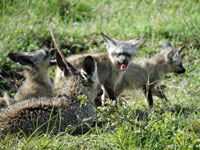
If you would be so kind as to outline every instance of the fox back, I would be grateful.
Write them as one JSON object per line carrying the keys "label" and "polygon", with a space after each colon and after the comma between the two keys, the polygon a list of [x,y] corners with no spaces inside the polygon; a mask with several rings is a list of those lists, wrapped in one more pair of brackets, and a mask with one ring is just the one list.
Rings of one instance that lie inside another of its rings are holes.
{"label": "fox back", "polygon": [[[0,137],[4,138],[6,134],[11,133],[15,133],[21,130],[24,134],[30,135],[37,127],[36,131],[40,131],[44,133],[49,131],[54,134],[60,131],[65,132],[66,127],[73,128],[75,133],[79,133],[83,132],[91,126],[95,117],[96,113],[93,102],[95,98],[101,89],[99,83],[97,72],[97,68],[96,63],[91,56],[86,57],[83,62],[82,70],[78,70],[69,63],[61,59],[60,54],[57,53],[57,61],[58,65],[62,71],[64,78],[65,78],[62,90],[60,94],[53,98],[46,98],[46,97],[35,99],[30,99],[16,103],[5,108],[0,111]],[[79,95],[83,96],[85,95],[89,102],[81,105],[81,99],[78,98]]]}

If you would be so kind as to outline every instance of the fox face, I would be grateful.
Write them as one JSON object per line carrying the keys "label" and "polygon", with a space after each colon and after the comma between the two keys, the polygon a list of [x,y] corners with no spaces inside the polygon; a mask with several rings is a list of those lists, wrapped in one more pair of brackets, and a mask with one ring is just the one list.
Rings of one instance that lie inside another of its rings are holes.
{"label": "fox face", "polygon": [[34,68],[39,68],[37,69],[41,68],[44,69],[49,67],[50,66],[56,64],[50,60],[53,55],[55,52],[55,50],[46,51],[41,49],[33,52],[25,52],[13,53],[9,53],[8,55],[11,60],[15,62],[17,62],[29,69]]}
{"label": "fox face", "polygon": [[138,39],[134,39],[126,41],[121,41],[114,39],[112,39],[108,37],[102,33],[101,34],[102,36],[106,45],[107,45],[107,50],[109,54],[109,56],[113,64],[115,64],[119,67],[121,71],[125,71],[127,67],[129,62],[132,58],[132,57],[136,55],[138,50],[137,49],[137,48],[141,42],[142,38],[142,37]]}
{"label": "fox face", "polygon": [[82,69],[80,70],[77,69],[72,65],[68,62],[63,60],[62,59],[59,53],[56,53],[56,59],[58,66],[63,72],[66,82],[63,86],[62,90],[61,95],[72,95],[72,93],[73,93],[78,96],[79,95],[86,95],[88,99],[94,102],[94,100],[98,94],[101,90],[100,83],[99,85],[99,80],[97,72],[97,65],[95,61],[91,56],[87,56],[83,61]]}
{"label": "fox face", "polygon": [[186,69],[184,68],[182,64],[183,56],[182,57],[181,53],[183,50],[184,48],[185,50],[185,46],[181,47],[176,49],[172,47],[170,43],[168,41],[164,43],[163,48],[164,49],[169,50],[167,54],[167,61],[169,65],[169,69],[171,73],[172,72],[176,73],[181,74],[185,73]]}

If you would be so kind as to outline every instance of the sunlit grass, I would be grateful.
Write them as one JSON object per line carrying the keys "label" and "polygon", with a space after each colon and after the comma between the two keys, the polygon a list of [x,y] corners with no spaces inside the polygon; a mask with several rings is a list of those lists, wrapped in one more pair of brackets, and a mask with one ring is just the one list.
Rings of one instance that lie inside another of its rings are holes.
{"label": "sunlit grass", "polygon": [[[37,0],[15,0],[11,1],[1,0],[0,5],[0,66],[2,67],[6,64],[10,65],[13,73],[19,66],[12,63],[7,57],[8,52],[31,51],[41,48],[51,48],[53,46],[48,26],[52,22],[56,36],[64,52],[78,53],[84,51],[91,50],[93,51],[106,50],[99,32],[103,32],[109,36],[118,39],[129,39],[144,35],[144,40],[139,49],[138,57],[150,57],[156,54],[160,50],[163,41],[168,40],[176,47],[184,45],[189,49],[185,50],[186,56],[184,60],[184,65],[187,71],[182,75],[170,75],[163,80],[161,84],[166,84],[166,95],[169,100],[169,104],[164,105],[160,99],[155,98],[155,105],[151,110],[146,106],[144,96],[138,93],[131,102],[121,107],[117,110],[113,110],[115,107],[108,109],[103,109],[102,113],[98,113],[98,120],[107,121],[104,125],[96,127],[84,135],[73,136],[66,133],[62,133],[57,135],[40,135],[29,138],[21,138],[10,135],[0,142],[0,147],[6,149],[199,149],[200,145],[200,80],[200,55],[199,51],[200,45],[200,2],[197,0],[190,1],[184,0],[166,0],[162,1],[156,0],[115,0],[117,1],[97,0],[51,0],[47,1]],[[0,81],[1,86],[9,80],[6,78]],[[8,92],[13,90],[6,89]],[[53,76],[53,70],[50,75]]]}

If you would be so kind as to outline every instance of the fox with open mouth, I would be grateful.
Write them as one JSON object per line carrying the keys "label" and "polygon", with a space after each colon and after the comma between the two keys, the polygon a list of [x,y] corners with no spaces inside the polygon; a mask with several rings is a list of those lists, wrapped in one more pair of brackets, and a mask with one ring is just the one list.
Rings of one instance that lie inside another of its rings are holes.
{"label": "fox with open mouth", "polygon": [[[90,54],[92,56],[97,63],[99,80],[103,90],[103,94],[102,99],[104,101],[106,96],[112,100],[116,100],[115,89],[116,86],[120,81],[123,75],[123,74],[128,66],[129,61],[137,54],[139,44],[140,44],[143,38],[143,37],[130,40],[124,41],[113,39],[112,39],[101,33],[102,36],[105,44],[106,44],[107,48],[107,52],[98,53],[94,54]],[[87,57],[89,54],[79,54],[77,55],[73,55],[67,58],[67,62],[68,61],[74,65],[75,67],[80,68],[85,57]],[[62,90],[63,79],[61,69],[57,68],[54,82],[56,94],[58,94],[60,90],[61,88]]]}

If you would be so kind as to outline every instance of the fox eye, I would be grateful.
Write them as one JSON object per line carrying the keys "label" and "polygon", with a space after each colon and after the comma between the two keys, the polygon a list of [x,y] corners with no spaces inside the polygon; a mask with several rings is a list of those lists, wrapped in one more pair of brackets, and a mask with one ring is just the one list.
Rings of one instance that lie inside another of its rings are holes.
{"label": "fox eye", "polygon": [[125,56],[130,57],[131,57],[131,54],[127,53],[124,53]]}
{"label": "fox eye", "polygon": [[115,54],[118,58],[121,54],[122,53],[115,53]]}
{"label": "fox eye", "polygon": [[124,52],[122,53],[116,53],[117,56],[119,56],[123,55],[127,57],[131,57],[131,54]]}

